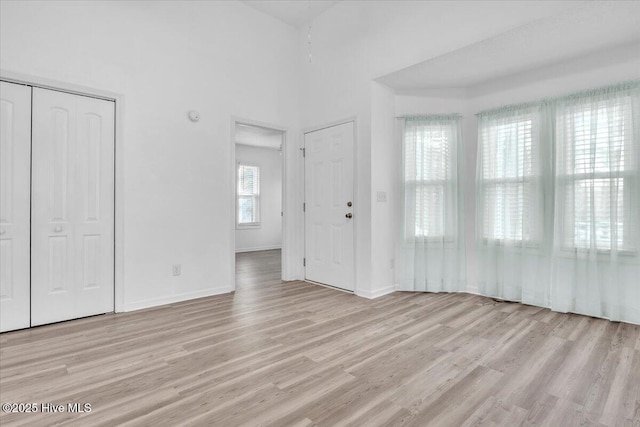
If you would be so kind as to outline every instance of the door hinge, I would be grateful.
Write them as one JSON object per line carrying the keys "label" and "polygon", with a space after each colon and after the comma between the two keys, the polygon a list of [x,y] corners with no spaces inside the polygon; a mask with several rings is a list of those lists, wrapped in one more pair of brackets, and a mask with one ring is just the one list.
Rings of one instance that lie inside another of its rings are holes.
{"label": "door hinge", "polygon": [[299,149],[303,152],[302,153],[303,157],[306,157],[306,148],[304,147]]}
{"label": "door hinge", "polygon": [[306,258],[303,258],[303,267],[306,267]]}
{"label": "door hinge", "polygon": [[303,203],[303,212],[306,212],[306,203]]}

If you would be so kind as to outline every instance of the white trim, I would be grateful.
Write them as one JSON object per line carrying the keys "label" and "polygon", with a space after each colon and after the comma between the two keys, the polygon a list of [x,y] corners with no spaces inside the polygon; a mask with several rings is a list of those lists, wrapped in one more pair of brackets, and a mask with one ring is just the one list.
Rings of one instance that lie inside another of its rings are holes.
{"label": "white trim", "polygon": [[149,299],[125,304],[122,311],[126,312],[165,305],[195,299],[233,292],[233,289],[229,286],[196,291]]}
{"label": "white trim", "polygon": [[[355,129],[357,122],[357,116],[352,116],[345,119],[329,122],[320,125],[314,126],[302,130],[303,137],[306,133],[310,133],[329,128],[334,127],[353,122],[354,124],[354,132],[355,134]],[[355,145],[355,139],[354,141],[354,147]],[[304,138],[303,141],[304,144]]]}
{"label": "white trim", "polygon": [[285,276],[285,272],[290,271],[289,250],[286,230],[295,223],[289,220],[289,216],[294,214],[287,211],[287,203],[289,198],[294,196],[288,194],[287,174],[286,171],[287,163],[286,159],[290,144],[287,138],[290,132],[286,127],[258,121],[247,119],[232,115],[230,122],[230,153],[231,177],[230,182],[232,202],[230,205],[232,210],[230,232],[230,246],[229,250],[230,258],[229,267],[230,265],[231,291],[235,291],[236,287],[235,257],[236,249],[236,234],[237,214],[236,210],[237,200],[237,173],[236,144],[235,129],[237,124],[240,124],[264,128],[282,132],[282,159],[281,163],[282,177],[282,197],[281,208],[283,213],[281,230],[282,240],[281,273],[284,281]]}
{"label": "white trim", "polygon": [[307,279],[304,279],[303,282],[324,287],[328,289],[329,289],[346,293],[354,295],[354,291],[329,285],[311,280]]}
{"label": "white trim", "polygon": [[[353,123],[353,209],[353,214],[356,219],[359,218],[359,210],[360,202],[358,190],[358,169],[357,165],[358,153],[357,144],[358,146],[358,126],[357,115],[352,117],[327,123],[317,126],[307,128],[301,132],[302,148],[305,149],[305,138],[306,134],[329,128],[351,123]],[[345,290],[348,292],[353,292],[357,294],[358,284],[358,234],[357,227],[358,221],[354,220],[353,243],[354,259],[353,290]],[[302,173],[303,191],[303,202],[306,202],[306,155],[302,163],[303,169]],[[303,238],[303,246],[302,251],[303,255],[306,259],[306,214],[303,214],[302,228]],[[303,280],[308,281],[306,277],[306,267],[303,267]]]}
{"label": "white trim", "polygon": [[52,90],[82,96],[86,96],[109,101],[116,101],[117,94],[74,84],[19,73],[15,73],[4,69],[0,69],[0,75],[3,81],[23,85],[34,86],[43,89]]}
{"label": "white trim", "polygon": [[268,150],[277,151],[281,151],[281,147],[263,146],[259,145],[240,142],[236,142],[235,144],[240,146],[254,148]]}
{"label": "white trim", "polygon": [[115,151],[114,161],[115,173],[114,179],[115,201],[114,212],[115,216],[114,245],[114,312],[124,312],[124,292],[125,288],[124,267],[124,220],[125,216],[124,193],[124,118],[125,98],[122,94],[100,89],[88,87],[71,83],[12,71],[0,68],[0,79],[16,83],[55,90],[114,101],[115,105],[115,139],[114,143]]}
{"label": "white trim", "polygon": [[355,294],[357,296],[369,299],[373,299],[378,298],[391,293],[395,292],[396,290],[395,286],[389,286],[384,288],[372,291],[368,290],[356,291]]}
{"label": "white trim", "polygon": [[278,249],[282,249],[282,245],[274,245],[272,246],[265,246],[249,248],[236,249],[235,253],[241,253],[259,251],[273,250]]}

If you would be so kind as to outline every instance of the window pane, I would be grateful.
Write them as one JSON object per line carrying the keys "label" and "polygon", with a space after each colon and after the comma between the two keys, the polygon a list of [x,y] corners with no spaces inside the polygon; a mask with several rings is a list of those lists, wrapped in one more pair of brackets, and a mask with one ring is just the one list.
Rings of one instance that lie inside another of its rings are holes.
{"label": "window pane", "polygon": [[532,121],[530,117],[520,116],[506,122],[494,122],[484,126],[482,130],[483,142],[482,154],[483,158],[483,177],[489,179],[511,178],[529,176],[534,174],[532,135]]}
{"label": "window pane", "polygon": [[405,136],[405,179],[408,181],[441,180],[448,179],[450,175],[449,155],[450,125],[446,126],[442,125],[416,125],[408,129]]}
{"label": "window pane", "polygon": [[533,184],[525,182],[489,183],[484,187],[483,202],[484,200],[483,213],[484,222],[483,227],[483,237],[495,239],[520,240],[533,240],[533,220],[530,216],[531,209],[528,201],[532,199]]}
{"label": "window pane", "polygon": [[444,185],[422,185],[415,188],[416,206],[415,231],[415,236],[425,237],[444,236]]}
{"label": "window pane", "polygon": [[631,166],[625,157],[625,143],[627,128],[625,122],[630,122],[630,109],[626,102],[622,101],[606,105],[589,104],[579,107],[566,122],[568,128],[565,132],[569,135],[570,143],[566,145],[566,160],[563,171],[568,174],[574,174],[598,172],[623,171]]}
{"label": "window pane", "polygon": [[238,182],[239,186],[238,190],[239,194],[246,195],[255,195],[259,194],[259,167],[255,166],[239,165],[239,178]]}
{"label": "window pane", "polygon": [[532,133],[532,115],[528,113],[519,113],[512,117],[490,118],[480,122],[479,132],[481,140],[482,171],[483,237],[488,239],[513,240],[530,240],[535,238],[532,215],[538,212],[532,212],[536,205],[533,183],[538,172],[538,147],[534,143]]}
{"label": "window pane", "polygon": [[256,214],[256,202],[254,197],[247,197],[242,196],[239,197],[238,216],[238,221],[240,224],[247,223],[253,223],[257,222],[255,212]]}
{"label": "window pane", "polygon": [[616,242],[619,248],[623,247],[624,241],[624,197],[624,179],[582,179],[568,184],[565,196],[567,219],[566,230],[573,233],[566,236],[566,243],[570,246],[582,248],[588,248],[594,246],[600,249],[610,249],[612,241]]}

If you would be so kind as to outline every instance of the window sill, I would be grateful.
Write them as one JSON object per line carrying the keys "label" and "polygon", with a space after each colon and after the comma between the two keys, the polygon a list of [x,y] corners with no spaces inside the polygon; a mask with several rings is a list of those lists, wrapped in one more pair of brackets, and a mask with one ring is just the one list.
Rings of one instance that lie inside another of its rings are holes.
{"label": "window sill", "polygon": [[[556,253],[561,256],[569,257],[573,257],[577,255],[585,256],[590,254],[595,251],[589,248],[567,247],[556,248]],[[621,257],[625,259],[638,258],[638,251],[626,249],[626,250],[617,250],[617,256]],[[611,250],[605,249],[596,249],[595,254],[599,257],[607,257],[611,256]]]}
{"label": "window sill", "polygon": [[413,237],[406,238],[406,236],[404,241],[406,245],[411,245],[416,243],[425,244],[455,244],[457,241],[457,239],[449,237],[428,237],[417,236]]}
{"label": "window sill", "polygon": [[481,243],[486,246],[490,244],[496,246],[505,246],[517,248],[528,249],[540,249],[542,246],[541,242],[535,241],[513,240],[500,239],[496,239],[482,238]]}
{"label": "window sill", "polygon": [[236,224],[236,228],[237,230],[252,229],[259,229],[261,228],[261,224],[259,223],[251,223],[249,224]]}

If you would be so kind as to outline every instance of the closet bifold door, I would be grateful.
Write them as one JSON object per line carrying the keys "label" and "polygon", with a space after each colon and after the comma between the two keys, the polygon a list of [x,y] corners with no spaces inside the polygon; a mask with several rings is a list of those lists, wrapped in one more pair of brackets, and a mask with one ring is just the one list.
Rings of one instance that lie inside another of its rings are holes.
{"label": "closet bifold door", "polygon": [[33,99],[31,260],[31,325],[34,326],[114,311],[114,102],[45,89],[33,88]]}
{"label": "closet bifold door", "polygon": [[30,268],[29,264],[30,250],[29,246],[30,222],[30,167],[31,135],[31,87],[2,81],[0,85],[0,332],[30,327]]}

